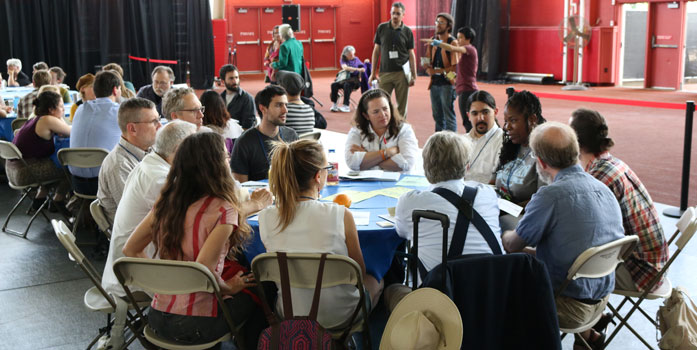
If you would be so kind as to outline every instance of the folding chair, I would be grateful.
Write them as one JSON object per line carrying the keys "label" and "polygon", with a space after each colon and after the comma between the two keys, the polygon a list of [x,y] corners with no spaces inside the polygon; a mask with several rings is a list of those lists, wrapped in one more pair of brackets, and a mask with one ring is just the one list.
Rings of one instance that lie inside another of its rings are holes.
{"label": "folding chair", "polygon": [[22,127],[28,120],[28,118],[16,118],[16,119],[12,121],[11,126],[14,134],[15,133],[16,134],[18,130],[22,128]]}
{"label": "folding chair", "polygon": [[[635,248],[639,240],[637,236],[627,236],[622,238],[597,247],[593,247],[589,248],[579,255],[569,269],[566,279],[555,294],[555,298],[559,297],[566,287],[574,280],[581,278],[597,278],[604,277],[614,272],[618,264],[624,260]],[[592,328],[602,316],[602,312],[599,312],[597,316],[585,324],[575,328],[564,328],[560,327],[560,331],[565,335],[570,333],[575,334],[583,332]],[[592,349],[590,345],[581,337],[579,337],[588,349]]]}
{"label": "folding chair", "polygon": [[[79,168],[92,168],[101,166],[104,159],[109,153],[107,150],[100,148],[63,148],[58,151],[57,156],[60,163],[64,168],[68,180],[72,183],[70,173],[67,167],[71,166]],[[71,228],[73,232],[76,232],[85,210],[85,205],[86,200],[91,201],[97,199],[96,195],[86,194],[77,192],[73,186],[73,192],[80,200],[79,211]]]}
{"label": "folding chair", "polygon": [[[39,183],[40,182],[35,182],[25,185],[21,185],[14,183],[8,176],[8,183],[11,188],[22,192],[22,196],[16,203],[6,218],[2,228],[2,231],[19,237],[26,238],[29,229],[36,217],[41,213],[47,221],[49,220],[45,213],[44,209],[47,208],[51,200],[51,196],[47,195],[45,200],[32,216],[24,230],[22,232],[7,228],[10,219],[21,204],[32,192],[40,187],[58,182],[58,180],[51,180]],[[29,166],[23,158],[22,154],[16,146],[10,142],[6,141],[0,141],[0,157],[8,161],[11,160],[16,160],[21,161],[24,166]]]}
{"label": "folding chair", "polygon": [[[618,318],[620,321],[606,341],[603,347],[607,347],[617,334],[621,328],[625,326],[649,349],[654,349],[637,331],[627,323],[632,314],[637,310],[641,313],[658,328],[657,321],[639,306],[644,299],[652,300],[661,298],[665,299],[670,297],[672,290],[672,285],[669,279],[665,277],[661,286],[655,290],[653,290],[668,270],[670,266],[676,259],[697,230],[697,217],[694,208],[690,207],[683,214],[676,225],[677,229],[668,241],[668,246],[675,240],[677,249],[659,272],[648,284],[643,292],[633,291],[629,291],[614,289],[613,294],[625,296],[617,308],[608,303],[608,307],[612,312],[614,317]],[[630,302],[633,306],[623,317],[619,312],[626,302]]]}
{"label": "folding chair", "polygon": [[107,237],[107,239],[111,239],[111,233],[112,225],[109,220],[105,214],[103,209],[99,203],[98,199],[93,200],[90,205],[90,210],[92,217],[97,224],[99,228]]}
{"label": "folding chair", "polygon": [[[326,330],[332,334],[332,339],[340,339],[347,328],[350,328],[349,335],[362,330],[363,336],[363,349],[371,349],[369,329],[367,324],[368,314],[365,302],[366,296],[364,292],[361,269],[355,261],[346,256],[327,254],[322,281],[322,289],[342,285],[354,285],[360,293],[359,303],[362,311],[362,317],[344,328]],[[287,258],[290,287],[314,290],[317,282],[317,275],[321,254],[315,253],[287,253]],[[252,262],[252,269],[257,282],[272,281],[281,286],[281,277],[276,253],[264,253],[256,256]],[[262,294],[264,288],[259,288]]]}
{"label": "folding chair", "polygon": [[[118,312],[126,312],[125,324],[134,333],[125,343],[121,344],[123,349],[132,343],[135,338],[139,337],[141,330],[134,324],[138,319],[128,312],[128,302],[120,298],[111,295],[101,286],[101,276],[90,262],[86,258],[79,248],[75,243],[75,237],[63,221],[50,220],[56,235],[69,254],[69,258],[77,263],[94,285],[86,291],[83,301],[85,306],[91,311],[107,313],[107,322],[106,326],[100,329],[98,334],[87,347],[89,350],[104,334],[110,334],[115,322],[111,318],[111,314]],[[150,303],[150,299],[146,294],[139,293],[137,297],[137,304],[143,307],[147,307]]]}
{"label": "folding chair", "polygon": [[319,131],[312,131],[314,132],[310,132],[299,135],[299,139],[315,140],[319,140],[319,139],[321,136],[321,132]]}
{"label": "folding chair", "polygon": [[[172,295],[188,294],[198,292],[205,292],[214,294],[222,310],[231,332],[209,343],[192,345],[186,344],[180,344],[158,336],[148,325],[145,326],[144,333],[146,339],[157,346],[168,349],[179,350],[191,350],[208,349],[223,341],[230,340],[232,335],[241,343],[241,335],[238,328],[234,324],[228,309],[223,302],[219,286],[215,277],[208,268],[200,263],[185,261],[150,259],[123,257],[114,262],[114,272],[125,291],[132,305],[137,304],[129,287],[134,285],[153,293]],[[143,318],[143,309],[137,306],[136,311],[139,317]]]}

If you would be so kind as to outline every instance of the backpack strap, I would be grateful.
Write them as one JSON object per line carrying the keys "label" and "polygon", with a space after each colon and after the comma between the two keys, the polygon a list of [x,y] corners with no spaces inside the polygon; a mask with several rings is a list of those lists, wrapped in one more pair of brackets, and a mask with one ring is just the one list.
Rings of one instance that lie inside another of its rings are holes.
{"label": "backpack strap", "polygon": [[292,307],[290,286],[289,279],[289,272],[287,264],[287,256],[285,252],[277,252],[277,258],[279,266],[279,270],[281,282],[281,289],[283,301],[284,318],[289,319],[293,318],[293,311]]}
{"label": "backpack strap", "polygon": [[[327,253],[323,253],[320,258],[319,266],[318,269],[315,289],[309,314],[309,319],[313,321],[317,321],[317,316],[319,304],[320,296],[320,292],[322,288],[322,282],[324,269]],[[285,297],[284,300],[285,303]]]}

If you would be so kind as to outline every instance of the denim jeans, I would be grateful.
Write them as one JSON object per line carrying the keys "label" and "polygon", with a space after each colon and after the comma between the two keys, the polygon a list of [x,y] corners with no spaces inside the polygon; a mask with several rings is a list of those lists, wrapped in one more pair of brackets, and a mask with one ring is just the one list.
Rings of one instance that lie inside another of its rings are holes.
{"label": "denim jeans", "polygon": [[448,130],[456,132],[457,130],[457,122],[453,104],[456,96],[456,94],[453,86],[449,84],[445,85],[432,85],[430,89],[430,95],[432,108],[432,112],[435,123],[435,131]]}

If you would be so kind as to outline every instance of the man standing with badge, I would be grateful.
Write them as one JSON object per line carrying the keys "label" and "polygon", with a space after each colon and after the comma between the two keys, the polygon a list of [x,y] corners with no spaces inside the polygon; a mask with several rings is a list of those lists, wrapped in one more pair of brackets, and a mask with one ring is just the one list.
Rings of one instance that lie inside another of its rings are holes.
{"label": "man standing with badge", "polygon": [[372,56],[374,68],[369,79],[371,83],[377,79],[379,83],[379,88],[384,90],[391,95],[394,89],[399,113],[406,120],[409,88],[415,84],[416,74],[416,60],[414,52],[414,42],[412,30],[403,23],[405,7],[401,2],[395,2],[391,8],[391,21],[379,24],[374,39],[375,44]]}

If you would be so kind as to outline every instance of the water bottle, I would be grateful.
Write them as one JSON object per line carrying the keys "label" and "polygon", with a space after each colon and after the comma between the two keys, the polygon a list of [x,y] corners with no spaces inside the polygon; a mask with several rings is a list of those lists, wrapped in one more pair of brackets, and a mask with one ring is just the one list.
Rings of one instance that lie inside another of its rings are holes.
{"label": "water bottle", "polygon": [[336,149],[329,149],[328,154],[327,160],[332,169],[328,171],[326,183],[328,185],[338,185],[340,180],[339,179],[339,164],[335,150]]}
{"label": "water bottle", "polygon": [[378,80],[376,79],[371,82],[371,89],[378,89],[379,87]]}

